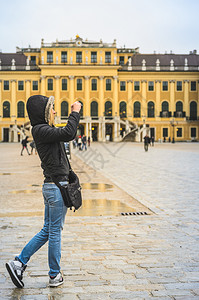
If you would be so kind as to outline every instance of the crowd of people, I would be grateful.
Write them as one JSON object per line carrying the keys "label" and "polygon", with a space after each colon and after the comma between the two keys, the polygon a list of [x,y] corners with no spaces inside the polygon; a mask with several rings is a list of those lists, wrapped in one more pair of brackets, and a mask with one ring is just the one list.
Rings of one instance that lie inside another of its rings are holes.
{"label": "crowd of people", "polygon": [[90,146],[90,138],[89,136],[87,141],[87,137],[83,134],[82,136],[80,135],[76,137],[73,141],[73,147],[74,149],[77,148],[81,151],[83,151],[85,148],[85,152],[87,149],[87,143],[89,148]]}

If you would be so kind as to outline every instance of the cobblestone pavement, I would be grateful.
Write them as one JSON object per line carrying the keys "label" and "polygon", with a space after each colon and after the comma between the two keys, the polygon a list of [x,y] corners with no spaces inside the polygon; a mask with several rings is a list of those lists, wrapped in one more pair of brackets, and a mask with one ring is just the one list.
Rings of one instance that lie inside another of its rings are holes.
{"label": "cobblestone pavement", "polygon": [[[5,262],[19,252],[23,246],[42,226],[42,197],[38,190],[42,180],[38,157],[29,156],[18,157],[20,145],[0,144],[0,152],[1,156],[0,171],[1,236],[0,253],[0,299],[52,299],[78,299],[82,300],[91,299],[167,299],[186,300],[199,299],[199,263],[198,246],[199,220],[197,202],[199,198],[198,177],[199,144],[161,144],[149,149],[148,153],[144,152],[142,144],[105,144],[93,143],[90,149],[86,152],[73,151],[72,158],[72,164],[79,173],[82,183],[94,190],[84,190],[84,199],[94,199],[98,205],[96,199],[121,200],[135,211],[147,210],[148,215],[128,215],[122,216],[110,208],[110,215],[96,214],[94,208],[91,212],[96,215],[68,215],[63,232],[62,249],[62,270],[64,274],[64,285],[53,289],[48,287],[48,278],[47,249],[46,245],[33,256],[24,275],[25,288],[21,290],[14,288],[5,270]],[[111,193],[105,189],[108,185],[113,186]],[[85,165],[80,161],[85,161],[89,166]],[[135,199],[139,200],[140,205]]]}

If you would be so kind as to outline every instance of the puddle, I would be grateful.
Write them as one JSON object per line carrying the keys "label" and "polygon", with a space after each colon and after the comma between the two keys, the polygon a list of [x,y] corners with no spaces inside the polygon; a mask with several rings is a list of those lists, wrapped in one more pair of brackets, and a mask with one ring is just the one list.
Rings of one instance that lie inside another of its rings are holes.
{"label": "puddle", "polygon": [[[75,217],[82,216],[112,216],[121,215],[121,213],[127,214],[136,212],[136,209],[133,208],[118,200],[96,199],[85,199],[84,198],[82,207],[74,213],[72,210],[68,209],[67,216],[71,216]],[[43,210],[39,211],[38,210],[32,211],[24,211],[26,212],[20,211],[0,213],[0,217],[18,217],[39,216],[43,216]],[[23,191],[14,191],[17,192],[25,192]],[[31,191],[31,193],[33,192],[35,191]]]}
{"label": "puddle", "polygon": [[74,212],[69,209],[67,215],[74,216],[105,216],[118,215],[122,213],[128,212],[135,212],[136,210],[122,202],[118,200],[97,199],[85,199],[84,198],[82,207],[74,213]]}
{"label": "puddle", "polygon": [[103,192],[108,191],[114,188],[114,186],[110,184],[100,183],[81,183],[81,185],[83,189],[96,190]]}
{"label": "puddle", "polygon": [[0,175],[15,175],[15,173],[0,173]]}
{"label": "puddle", "polygon": [[25,193],[28,194],[35,193],[38,191],[32,190],[19,190],[17,191],[12,191],[9,193],[16,194]]}

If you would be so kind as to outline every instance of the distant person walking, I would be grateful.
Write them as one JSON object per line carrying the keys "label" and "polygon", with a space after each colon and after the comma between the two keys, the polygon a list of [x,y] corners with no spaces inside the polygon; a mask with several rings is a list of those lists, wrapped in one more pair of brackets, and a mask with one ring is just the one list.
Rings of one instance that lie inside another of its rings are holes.
{"label": "distant person walking", "polygon": [[30,143],[31,151],[31,156],[33,153],[34,148],[35,150],[35,154],[37,154],[36,146],[34,140]]}
{"label": "distant person walking", "polygon": [[78,146],[79,150],[81,150],[81,146],[82,142],[81,136],[79,136],[78,139]]}
{"label": "distant person walking", "polygon": [[144,138],[144,147],[146,153],[148,150],[148,145],[150,142],[149,136],[146,134],[146,136]]}
{"label": "distant person walking", "polygon": [[153,135],[151,139],[152,145],[153,147],[154,145],[154,140],[155,142]]}
{"label": "distant person walking", "polygon": [[90,147],[90,135],[88,138],[88,147]]}
{"label": "distant person walking", "polygon": [[86,151],[87,149],[87,139],[85,135],[83,135],[82,140],[82,146],[81,150],[83,151],[84,147]]}
{"label": "distant person walking", "polygon": [[29,156],[30,154],[28,150],[27,143],[28,145],[28,136],[26,136],[25,139],[23,139],[21,143],[22,145],[21,156],[23,156],[23,152],[25,148],[28,154]]}
{"label": "distant person walking", "polygon": [[62,128],[58,128],[54,126],[54,119],[55,115],[54,106],[54,96],[47,97],[40,95],[30,96],[27,102],[27,109],[32,128],[32,133],[41,162],[41,166],[43,170],[44,178],[44,183],[42,189],[45,207],[44,225],[40,232],[35,235],[26,245],[21,252],[15,259],[6,263],[6,267],[13,282],[18,288],[24,288],[23,278],[23,274],[32,255],[42,247],[47,241],[48,243],[49,282],[49,287],[57,287],[63,283],[63,277],[60,271],[61,247],[61,232],[63,228],[67,208],[64,203],[60,190],[54,182],[53,180],[54,176],[59,181],[60,185],[67,185],[69,180],[69,166],[66,157],[64,142],[72,141],[76,135],[78,123],[79,124],[81,104],[76,101],[71,107],[71,112],[66,126]]}

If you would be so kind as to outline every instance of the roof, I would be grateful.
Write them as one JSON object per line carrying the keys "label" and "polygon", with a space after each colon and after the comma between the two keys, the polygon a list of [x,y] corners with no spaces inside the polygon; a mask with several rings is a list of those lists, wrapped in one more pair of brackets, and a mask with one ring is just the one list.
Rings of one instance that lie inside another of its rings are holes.
{"label": "roof", "polygon": [[144,54],[136,53],[131,56],[131,63],[129,59],[127,63],[128,64],[123,65],[122,69],[118,70],[121,71],[199,71],[199,55],[195,53],[185,54]]}
{"label": "roof", "polygon": [[1,66],[8,66],[12,65],[12,59],[16,60],[15,61],[15,65],[18,66],[25,66],[26,64],[27,57],[23,54],[13,53],[0,53]]}
{"label": "roof", "polygon": [[[29,61],[29,66],[27,66],[27,56],[26,56],[22,53],[0,53],[0,59],[1,63],[0,64],[0,68],[2,71],[5,70],[38,70],[39,68],[32,63],[34,62]],[[12,62],[13,58],[15,61],[14,66],[12,66]]]}
{"label": "roof", "polygon": [[187,64],[190,66],[198,66],[199,64],[199,55],[195,54],[149,54],[136,54],[132,56],[132,65],[138,66],[142,66],[142,62],[144,58],[146,62],[146,66],[156,66],[156,62],[158,58],[160,62],[160,66],[168,66],[170,65],[170,61],[173,59],[175,67],[176,66],[181,66],[185,65],[185,59],[187,59]]}

